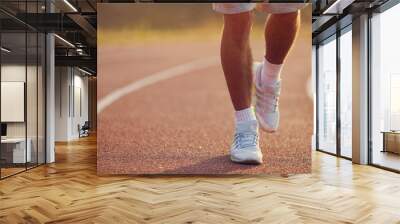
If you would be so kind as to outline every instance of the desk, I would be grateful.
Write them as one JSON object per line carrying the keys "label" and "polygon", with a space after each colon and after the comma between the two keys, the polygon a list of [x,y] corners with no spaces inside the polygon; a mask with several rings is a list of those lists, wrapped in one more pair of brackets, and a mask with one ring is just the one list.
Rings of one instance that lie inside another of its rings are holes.
{"label": "desk", "polygon": [[385,132],[381,132],[383,133],[383,152],[390,152],[398,154],[400,154],[400,131],[389,131]]}
{"label": "desk", "polygon": [[26,142],[28,143],[26,149],[27,149],[25,152],[25,138],[4,138],[6,139],[1,139],[1,147],[2,152],[1,153],[3,158],[5,158],[6,162],[11,163],[22,163],[31,162],[31,145],[32,143],[30,138],[27,138]]}

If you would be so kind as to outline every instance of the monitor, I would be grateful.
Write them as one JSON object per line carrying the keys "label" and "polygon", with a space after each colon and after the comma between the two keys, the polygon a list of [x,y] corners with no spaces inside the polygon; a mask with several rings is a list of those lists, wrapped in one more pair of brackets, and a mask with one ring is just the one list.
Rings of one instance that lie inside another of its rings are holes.
{"label": "monitor", "polygon": [[1,123],[1,136],[7,136],[7,124],[5,123]]}

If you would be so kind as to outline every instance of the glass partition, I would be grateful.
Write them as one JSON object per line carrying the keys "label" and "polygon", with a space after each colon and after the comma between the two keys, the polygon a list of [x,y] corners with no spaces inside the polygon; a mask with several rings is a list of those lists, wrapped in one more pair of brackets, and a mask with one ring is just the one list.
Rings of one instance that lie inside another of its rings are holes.
{"label": "glass partition", "polygon": [[1,85],[1,123],[2,129],[1,146],[1,162],[2,160],[1,172],[2,178],[25,170],[27,162],[31,162],[31,152],[26,139],[27,130],[26,119],[26,76],[27,72],[26,61],[27,56],[26,47],[26,32],[4,33],[1,34]]}
{"label": "glass partition", "polygon": [[[0,12],[0,45],[1,49],[0,66],[0,83],[1,96],[0,101],[1,140],[0,149],[0,177],[1,179],[39,165],[45,163],[45,63],[46,55],[45,48],[46,40],[44,34],[4,13]],[[12,2],[1,2],[0,6],[16,10],[15,12],[22,13],[26,12],[33,13],[43,11],[43,7],[44,1],[34,1],[28,2],[29,6],[26,6],[27,1]]]}
{"label": "glass partition", "polygon": [[38,94],[37,82],[38,76],[38,50],[37,48],[38,36],[36,32],[30,32],[30,30],[27,34],[27,72],[26,76],[27,78],[26,83],[27,93],[26,102],[27,124],[27,150],[31,151],[30,155],[31,159],[27,164],[28,168],[32,167],[37,165],[38,155],[38,143],[37,139],[38,129],[38,106],[38,100],[37,102]]}

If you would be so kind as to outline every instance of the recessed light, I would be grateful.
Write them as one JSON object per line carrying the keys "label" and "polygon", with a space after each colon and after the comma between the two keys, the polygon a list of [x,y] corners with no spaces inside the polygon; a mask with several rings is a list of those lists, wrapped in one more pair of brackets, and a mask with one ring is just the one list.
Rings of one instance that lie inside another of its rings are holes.
{"label": "recessed light", "polygon": [[90,76],[94,75],[93,74],[85,70],[78,67],[78,70]]}
{"label": "recessed light", "polygon": [[78,12],[78,10],[67,0],[63,0],[65,4],[67,4],[74,12]]}
{"label": "recessed light", "polygon": [[56,34],[53,35],[63,42],[73,48],[75,48],[75,45],[65,39],[60,36]]}
{"label": "recessed light", "polygon": [[1,47],[1,51],[8,53],[9,53],[11,52],[12,51],[4,47]]}

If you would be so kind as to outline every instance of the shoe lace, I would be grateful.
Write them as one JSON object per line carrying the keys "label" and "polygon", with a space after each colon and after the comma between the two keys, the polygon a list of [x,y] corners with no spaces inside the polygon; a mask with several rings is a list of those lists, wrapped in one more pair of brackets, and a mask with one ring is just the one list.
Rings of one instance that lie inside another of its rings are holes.
{"label": "shoe lace", "polygon": [[244,132],[242,133],[236,133],[234,137],[234,144],[236,149],[240,149],[257,145],[258,143],[258,135],[257,133],[249,132]]}
{"label": "shoe lace", "polygon": [[274,96],[273,110],[272,108],[273,112],[276,112],[279,104],[279,97],[278,96]]}
{"label": "shoe lace", "polygon": [[281,83],[279,82],[275,84],[276,85],[270,88],[274,88],[274,90],[266,93],[256,93],[259,98],[264,98],[264,100],[268,99],[272,99],[272,103],[270,105],[263,103],[264,106],[266,111],[276,112],[278,108],[279,102],[280,91],[280,87]]}

